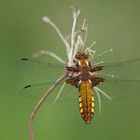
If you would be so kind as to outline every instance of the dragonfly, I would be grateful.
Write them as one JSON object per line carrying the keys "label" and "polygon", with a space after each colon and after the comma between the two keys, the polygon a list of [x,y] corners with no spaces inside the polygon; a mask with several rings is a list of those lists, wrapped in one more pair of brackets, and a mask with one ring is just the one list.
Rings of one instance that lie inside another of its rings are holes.
{"label": "dragonfly", "polygon": [[[92,46],[93,47],[95,43],[94,41],[90,47],[85,47],[86,38],[87,36],[87,27],[88,25],[85,19],[81,28],[81,32],[85,32],[84,40],[79,33],[79,31],[75,31],[76,23],[78,17],[80,13],[80,9],[79,11],[74,10],[73,15],[73,23],[72,30],[70,36],[70,43],[65,39],[60,31],[56,25],[47,17],[43,17],[43,21],[48,24],[52,26],[56,31],[63,42],[65,46],[68,59],[68,61],[63,60],[61,57],[52,52],[42,50],[38,53],[34,53],[34,57],[38,57],[41,55],[47,55],[58,61],[60,63],[52,63],[47,61],[43,62],[39,61],[35,59],[28,58],[24,58],[20,59],[21,63],[28,66],[32,68],[33,72],[38,74],[42,73],[43,77],[50,81],[42,83],[28,85],[23,88],[21,92],[22,95],[35,98],[39,100],[37,104],[30,115],[29,122],[30,140],[34,140],[32,126],[33,120],[37,112],[45,100],[53,100],[55,104],[55,102],[59,101],[75,99],[77,98],[79,102],[79,108],[81,116],[87,125],[89,125],[94,117],[95,109],[94,98],[96,94],[99,102],[99,108],[101,108],[101,100],[109,100],[124,99],[133,96],[139,95],[140,89],[140,80],[132,80],[131,77],[136,76],[140,73],[140,58],[122,61],[115,63],[106,64],[101,61],[96,61],[97,58],[102,56],[109,52],[112,52],[112,49],[108,50],[96,55],[96,52],[92,50]],[[55,73],[57,78],[59,72],[63,74],[57,79],[51,81],[52,73]]]}

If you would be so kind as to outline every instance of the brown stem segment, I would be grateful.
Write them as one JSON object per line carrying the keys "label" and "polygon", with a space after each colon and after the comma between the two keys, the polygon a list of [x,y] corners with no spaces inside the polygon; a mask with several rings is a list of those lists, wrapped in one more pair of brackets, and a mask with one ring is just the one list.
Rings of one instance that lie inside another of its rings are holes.
{"label": "brown stem segment", "polygon": [[50,94],[59,83],[63,80],[65,80],[63,79],[67,76],[65,75],[62,76],[56,80],[56,82],[51,86],[47,92],[46,91],[40,100],[39,100],[37,104],[34,108],[30,116],[29,121],[29,130],[30,140],[34,140],[33,131],[32,125],[33,121],[34,118],[37,112],[45,100]]}

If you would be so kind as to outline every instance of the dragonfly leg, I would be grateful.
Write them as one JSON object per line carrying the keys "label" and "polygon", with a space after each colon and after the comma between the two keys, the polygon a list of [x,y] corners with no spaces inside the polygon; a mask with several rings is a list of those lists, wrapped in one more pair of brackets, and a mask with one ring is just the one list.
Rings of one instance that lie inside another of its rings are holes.
{"label": "dragonfly leg", "polygon": [[63,79],[67,76],[65,75],[62,76],[58,79],[56,81],[49,89],[47,92],[45,92],[41,99],[38,101],[37,105],[36,105],[31,113],[29,120],[29,128],[30,140],[34,140],[33,132],[32,123],[33,125],[33,120],[37,112],[45,100],[55,88],[62,80],[65,80]]}

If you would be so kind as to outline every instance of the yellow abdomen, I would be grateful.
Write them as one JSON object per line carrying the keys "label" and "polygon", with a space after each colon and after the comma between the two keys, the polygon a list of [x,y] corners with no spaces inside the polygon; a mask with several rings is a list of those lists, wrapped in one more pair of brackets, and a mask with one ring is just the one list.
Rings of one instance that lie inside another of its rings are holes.
{"label": "yellow abdomen", "polygon": [[86,124],[90,124],[91,120],[92,120],[94,113],[94,104],[93,89],[92,84],[90,80],[81,80],[79,87],[79,91],[80,95],[79,96],[79,100],[80,112],[83,119],[86,123]]}

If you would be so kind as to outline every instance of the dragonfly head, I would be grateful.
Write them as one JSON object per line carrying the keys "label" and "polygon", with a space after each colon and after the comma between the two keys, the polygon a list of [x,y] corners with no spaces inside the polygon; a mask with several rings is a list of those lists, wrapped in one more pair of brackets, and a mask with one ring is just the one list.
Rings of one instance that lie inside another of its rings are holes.
{"label": "dragonfly head", "polygon": [[82,67],[86,67],[89,66],[88,56],[89,56],[88,52],[86,51],[80,51],[82,52],[77,52],[75,56],[73,61],[74,61],[75,64]]}
{"label": "dragonfly head", "polygon": [[75,59],[79,60],[82,59],[88,59],[89,54],[88,53],[87,51],[80,51],[82,52],[77,52],[75,56]]}

